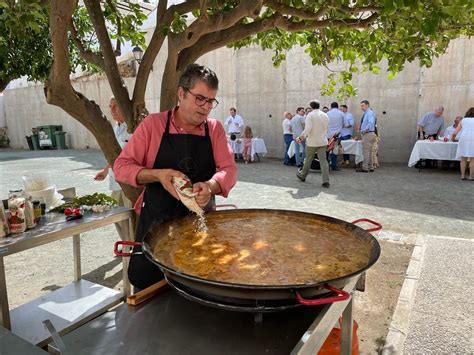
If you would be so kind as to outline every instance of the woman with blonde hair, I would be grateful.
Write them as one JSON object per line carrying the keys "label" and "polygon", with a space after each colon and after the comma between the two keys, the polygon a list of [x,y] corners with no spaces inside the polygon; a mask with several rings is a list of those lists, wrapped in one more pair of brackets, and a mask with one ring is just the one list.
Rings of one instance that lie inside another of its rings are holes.
{"label": "woman with blonde hair", "polygon": [[[454,133],[453,132],[452,141],[456,138],[458,139],[458,145],[456,157],[461,159],[460,167],[461,175],[461,180],[467,180],[474,181],[474,107],[470,107],[466,113],[464,118],[459,123]],[[467,161],[468,157],[470,160],[470,175],[468,180],[465,175],[467,165]]]}
{"label": "woman with blonde hair", "polygon": [[250,163],[251,159],[251,151],[253,134],[250,126],[245,126],[242,140],[244,145],[243,152],[243,156],[245,163],[246,164]]}

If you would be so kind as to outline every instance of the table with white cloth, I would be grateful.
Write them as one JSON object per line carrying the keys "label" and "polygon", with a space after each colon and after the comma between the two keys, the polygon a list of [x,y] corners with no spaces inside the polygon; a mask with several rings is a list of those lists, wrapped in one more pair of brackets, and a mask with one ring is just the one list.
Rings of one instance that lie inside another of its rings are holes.
{"label": "table with white cloth", "polygon": [[[264,140],[261,138],[253,138],[252,140],[251,151],[251,160],[254,161],[255,155],[257,158],[259,162],[260,160],[260,155],[264,156],[267,152],[266,146]],[[240,138],[233,141],[229,139],[228,142],[232,150],[235,154],[242,154],[244,149],[244,143],[243,139]]]}
{"label": "table with white cloth", "polygon": [[358,164],[364,161],[363,152],[362,141],[360,140],[348,139],[350,140],[343,140],[341,141],[341,145],[343,149],[344,154],[350,154],[355,155],[355,163]]}
{"label": "table with white cloth", "polygon": [[412,151],[409,159],[408,166],[411,167],[417,164],[420,159],[445,160],[460,161],[456,157],[458,142],[451,142],[423,140],[418,140],[415,144]]}

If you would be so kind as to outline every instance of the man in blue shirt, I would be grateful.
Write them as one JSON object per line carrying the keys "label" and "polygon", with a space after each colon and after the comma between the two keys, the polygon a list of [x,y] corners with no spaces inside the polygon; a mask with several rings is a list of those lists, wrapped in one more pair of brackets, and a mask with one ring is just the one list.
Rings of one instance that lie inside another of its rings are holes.
{"label": "man in blue shirt", "polygon": [[[293,140],[300,136],[304,129],[305,120],[304,115],[306,110],[302,107],[298,107],[296,111],[296,115],[290,120],[292,133],[293,135]],[[303,167],[304,158],[305,156],[305,152],[306,140],[301,140],[301,144],[295,143],[295,156],[297,167]]]}
{"label": "man in blue shirt", "polygon": [[435,111],[426,113],[418,122],[418,138],[422,140],[432,138],[436,140],[439,135],[444,128],[444,118],[442,115],[445,109],[441,106],[436,107]]}
{"label": "man in blue shirt", "polygon": [[[342,105],[341,104],[340,109],[344,114],[344,123],[343,127],[341,131],[341,140],[347,140],[351,139],[353,135],[354,119],[352,113],[348,112],[348,108],[347,105]],[[345,165],[349,165],[349,154],[344,154],[343,156],[343,160]]]}
{"label": "man in blue shirt", "polygon": [[358,172],[365,172],[374,171],[372,158],[372,148],[374,143],[376,139],[376,132],[375,134],[376,126],[376,116],[373,110],[369,107],[370,103],[366,100],[362,100],[360,103],[360,107],[364,113],[361,119],[361,124],[360,131],[362,138],[363,155],[364,159],[361,168],[356,170]]}

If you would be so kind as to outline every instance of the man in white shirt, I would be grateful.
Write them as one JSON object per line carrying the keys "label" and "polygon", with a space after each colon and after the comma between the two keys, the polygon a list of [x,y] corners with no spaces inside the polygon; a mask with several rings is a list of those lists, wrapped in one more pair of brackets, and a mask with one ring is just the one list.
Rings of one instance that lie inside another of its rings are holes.
{"label": "man in white shirt", "polygon": [[228,128],[228,133],[230,134],[234,134],[237,136],[239,136],[244,125],[244,123],[243,119],[240,115],[236,114],[236,110],[233,106],[231,109],[230,107],[230,114],[231,115],[226,118],[225,124]]}
{"label": "man in white shirt", "polygon": [[454,120],[454,121],[453,125],[448,126],[445,130],[443,134],[443,137],[445,137],[449,140],[452,140],[453,137],[452,136],[454,133],[459,123],[462,119],[462,116],[457,116]]}
{"label": "man in white shirt", "polygon": [[297,171],[296,175],[300,180],[304,182],[309,171],[315,153],[317,153],[321,168],[322,176],[322,186],[329,189],[329,167],[326,157],[327,135],[329,120],[328,115],[319,109],[321,104],[316,100],[311,100],[310,105],[313,109],[307,116],[305,122],[305,127],[301,135],[296,139],[299,141],[306,139],[307,144],[306,148],[304,164],[301,171]]}
{"label": "man in white shirt", "polygon": [[[114,97],[112,97],[109,102],[109,107],[113,118],[115,122],[113,126],[115,137],[122,149],[123,149],[130,139],[132,135],[127,131],[128,127],[122,114]],[[125,195],[121,189],[120,185],[116,182],[110,164],[107,164],[104,168],[95,175],[94,179],[98,181],[103,181],[109,175],[109,188],[112,192],[111,197],[115,199],[118,205],[133,208],[133,204],[131,202]],[[125,240],[124,229],[122,226],[122,222],[129,223],[126,221],[115,223],[115,225],[118,233],[122,240]]]}
{"label": "man in white shirt", "polygon": [[[333,134],[340,134],[343,128],[344,124],[344,113],[339,110],[339,106],[337,102],[331,102],[331,109],[327,113],[329,120],[329,124],[327,134],[327,138],[329,139],[335,135]],[[339,171],[337,163],[337,156],[338,144],[336,144],[333,150],[329,153],[331,164],[330,166],[332,171]]]}
{"label": "man in white shirt", "polygon": [[[352,139],[353,136],[354,120],[352,113],[348,112],[348,108],[347,105],[341,105],[340,108],[341,112],[343,112],[344,116],[344,122],[343,127],[341,131],[341,140],[347,140]],[[349,158],[350,158],[349,154],[344,154],[343,156],[343,160],[345,165],[349,165]]]}
{"label": "man in white shirt", "polygon": [[285,145],[284,162],[284,165],[291,165],[291,160],[288,155],[288,151],[292,141],[293,141],[293,137],[291,127],[291,123],[292,115],[290,112],[286,111],[284,114],[284,119],[282,123],[283,132],[283,136]]}

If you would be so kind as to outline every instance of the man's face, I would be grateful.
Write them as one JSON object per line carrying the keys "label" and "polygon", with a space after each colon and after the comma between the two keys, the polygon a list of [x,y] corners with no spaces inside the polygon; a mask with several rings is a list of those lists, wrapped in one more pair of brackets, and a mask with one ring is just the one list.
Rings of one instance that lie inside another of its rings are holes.
{"label": "man's face", "polygon": [[312,108],[309,108],[309,107],[305,109],[306,114],[309,114],[312,110]]}
{"label": "man's face", "polygon": [[366,111],[368,109],[368,105],[365,103],[361,103],[360,106],[362,110],[362,111]]}
{"label": "man's face", "polygon": [[454,121],[454,126],[457,127],[457,126],[461,120],[462,118],[461,116],[457,116]]}
{"label": "man's face", "polygon": [[444,111],[444,109],[441,109],[439,108],[435,110],[435,115],[438,117],[442,115]]}
{"label": "man's face", "polygon": [[178,88],[178,96],[180,104],[179,107],[180,112],[185,124],[188,124],[197,126],[205,122],[212,108],[212,104],[207,101],[201,106],[196,103],[200,100],[208,100],[215,99],[217,91],[208,87],[207,84],[200,80],[198,80],[192,89],[187,90],[181,87]]}
{"label": "man's face", "polygon": [[235,117],[236,113],[236,111],[232,109],[230,111],[231,116],[234,117]]}
{"label": "man's face", "polygon": [[123,115],[122,115],[118,106],[116,100],[110,100],[109,105],[109,106],[112,116],[114,120],[120,123],[123,123],[124,121]]}
{"label": "man's face", "polygon": [[286,113],[285,117],[290,120],[292,119],[292,114],[288,112],[289,113]]}
{"label": "man's face", "polygon": [[305,114],[305,110],[303,109],[299,109],[301,110],[297,111],[297,114],[301,115],[301,116]]}
{"label": "man's face", "polygon": [[342,106],[341,105],[340,110],[344,113],[348,112],[347,111],[347,108]]}

